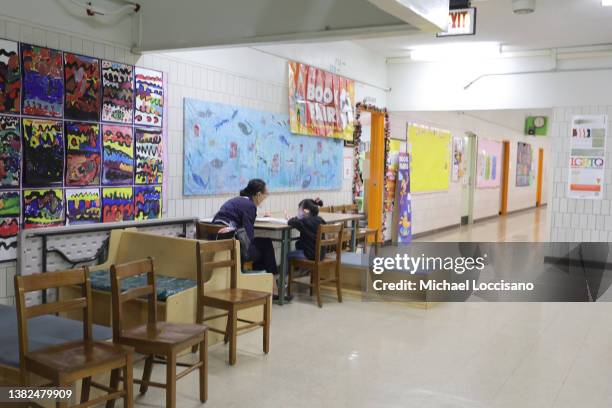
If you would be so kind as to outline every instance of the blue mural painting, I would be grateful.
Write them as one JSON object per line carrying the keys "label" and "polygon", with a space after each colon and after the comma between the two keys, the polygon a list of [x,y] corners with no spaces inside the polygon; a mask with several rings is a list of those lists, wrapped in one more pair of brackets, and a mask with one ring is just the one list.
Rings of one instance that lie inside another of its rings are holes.
{"label": "blue mural painting", "polygon": [[229,193],[237,193],[252,178],[260,178],[266,181],[270,191],[324,190],[340,189],[342,185],[342,167],[343,141],[338,139],[290,134],[288,115],[255,110],[186,98],[184,102],[184,195],[190,196]]}

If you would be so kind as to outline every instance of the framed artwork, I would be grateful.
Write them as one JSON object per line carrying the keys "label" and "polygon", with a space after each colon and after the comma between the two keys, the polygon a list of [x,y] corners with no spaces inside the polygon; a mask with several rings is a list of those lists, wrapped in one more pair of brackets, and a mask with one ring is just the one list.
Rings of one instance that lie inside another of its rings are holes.
{"label": "framed artwork", "polygon": [[163,109],[164,101],[163,76],[162,72],[136,67],[135,70],[135,100],[134,125],[140,125],[162,127]]}
{"label": "framed artwork", "polygon": [[64,148],[62,122],[52,120],[40,119],[22,118],[23,130],[23,136],[24,168],[23,167],[24,184],[28,186],[44,186],[62,183],[63,179],[64,155]]}
{"label": "framed artwork", "polygon": [[117,188],[103,188],[102,207],[102,222],[113,222],[133,220],[134,216],[133,191],[132,187],[121,187]]}
{"label": "framed artwork", "polygon": [[100,69],[99,60],[94,58],[68,53],[64,53],[64,86],[65,90],[64,115],[66,119],[95,121],[99,121],[101,98],[101,90]]}
{"label": "framed artwork", "polygon": [[0,113],[20,113],[21,78],[19,52],[19,47],[17,42],[0,39]]}
{"label": "framed artwork", "polygon": [[101,161],[100,128],[98,123],[65,122],[66,146],[66,186],[77,186],[100,185]]}
{"label": "framed artwork", "polygon": [[21,148],[21,140],[20,121],[18,116],[8,116],[0,115],[0,188],[14,188],[20,186],[21,160],[22,149]]}
{"label": "framed artwork", "polygon": [[162,130],[155,128],[135,128],[135,135],[136,164],[135,173],[135,184],[161,184],[163,180],[163,161]]}
{"label": "framed artwork", "polygon": [[43,116],[58,118],[62,117],[63,113],[64,86],[62,68],[62,53],[56,50],[25,44],[21,44],[23,93],[22,102],[22,113],[26,115]]}
{"label": "framed artwork", "polygon": [[63,193],[62,189],[27,189],[23,191],[23,210],[24,226],[26,229],[31,228],[40,228],[45,227],[60,226],[64,225],[64,208]]}
{"label": "framed artwork", "polygon": [[70,225],[96,223],[100,222],[101,218],[101,203],[100,190],[97,188],[90,188],[88,189],[66,189],[65,193],[66,197],[66,214],[67,224]]}
{"label": "framed artwork", "polygon": [[113,125],[102,125],[103,162],[102,167],[102,184],[107,185],[124,185],[133,183],[134,165],[134,149],[132,131],[132,127]]}
{"label": "framed artwork", "polygon": [[133,73],[133,66],[104,60],[102,60],[102,108],[101,121],[114,122],[126,124],[131,124],[133,119],[134,90]]}
{"label": "framed artwork", "polygon": [[159,186],[135,186],[134,202],[135,218],[136,220],[155,219],[160,219],[162,211],[162,188]]}

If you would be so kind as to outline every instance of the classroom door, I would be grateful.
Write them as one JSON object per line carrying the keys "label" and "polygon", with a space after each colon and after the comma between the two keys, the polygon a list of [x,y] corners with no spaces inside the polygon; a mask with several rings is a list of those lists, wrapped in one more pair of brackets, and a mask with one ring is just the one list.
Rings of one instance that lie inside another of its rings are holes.
{"label": "classroom door", "polygon": [[476,136],[472,133],[468,133],[464,138],[464,178],[462,184],[462,202],[461,225],[473,223],[473,212],[474,194],[476,175],[476,161],[477,155]]}
{"label": "classroom door", "polygon": [[[375,228],[382,232],[383,210],[384,177],[385,159],[385,133],[384,135],[385,119],[384,114],[380,112],[371,112],[371,140],[369,156],[369,177],[365,183],[365,196],[366,210],[369,228]],[[382,234],[378,235],[382,240]]]}
{"label": "classroom door", "polygon": [[502,160],[502,174],[501,187],[500,208],[499,215],[507,215],[508,201],[509,177],[510,147],[510,141],[503,141]]}
{"label": "classroom door", "polygon": [[536,202],[536,207],[540,207],[542,203],[542,194],[543,172],[544,152],[544,148],[539,148],[538,169],[537,179]]}

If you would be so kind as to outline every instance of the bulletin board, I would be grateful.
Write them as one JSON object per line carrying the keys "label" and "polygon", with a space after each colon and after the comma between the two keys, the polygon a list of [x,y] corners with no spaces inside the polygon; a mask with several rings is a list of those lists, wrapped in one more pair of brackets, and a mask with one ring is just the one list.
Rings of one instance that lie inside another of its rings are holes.
{"label": "bulletin board", "polygon": [[165,87],[163,73],[125,64],[28,44],[0,39],[0,262],[14,260],[17,256],[17,234],[21,229],[128,220],[161,218],[162,190],[164,179],[164,144],[165,136],[164,109]]}
{"label": "bulletin board", "polygon": [[496,188],[500,186],[501,174],[502,143],[501,142],[478,138],[478,145],[477,168],[477,188]]}
{"label": "bulletin board", "polygon": [[447,131],[414,124],[409,124],[407,129],[410,154],[410,162],[411,192],[416,193],[448,190],[450,177],[451,163],[451,133]]}

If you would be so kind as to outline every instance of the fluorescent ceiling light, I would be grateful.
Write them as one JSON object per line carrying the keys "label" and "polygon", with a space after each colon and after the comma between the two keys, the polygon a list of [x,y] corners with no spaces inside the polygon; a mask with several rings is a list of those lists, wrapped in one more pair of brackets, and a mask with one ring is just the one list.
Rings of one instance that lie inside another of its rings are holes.
{"label": "fluorescent ceiling light", "polygon": [[489,42],[472,42],[468,43],[451,43],[438,45],[420,46],[410,48],[410,59],[416,61],[434,61],[457,60],[479,60],[499,57],[501,48],[499,43]]}
{"label": "fluorescent ceiling light", "polygon": [[607,7],[612,6],[612,0],[602,0],[602,6]]}

